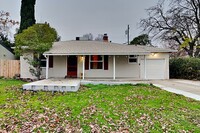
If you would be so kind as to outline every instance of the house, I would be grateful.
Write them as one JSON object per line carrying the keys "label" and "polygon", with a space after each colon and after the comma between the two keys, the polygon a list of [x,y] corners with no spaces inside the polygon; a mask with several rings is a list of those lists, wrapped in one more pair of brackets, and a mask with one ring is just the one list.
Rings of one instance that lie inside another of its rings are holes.
{"label": "house", "polygon": [[1,43],[0,44],[0,59],[7,60],[14,60],[15,59],[15,55],[13,54],[12,50],[6,47]]}
{"label": "house", "polygon": [[[175,52],[174,50],[157,48],[155,47],[141,46],[112,43],[108,41],[108,37],[104,37],[104,41],[90,41],[82,40],[78,38],[74,41],[65,41],[55,42],[52,48],[48,51],[43,54],[45,58],[41,60],[43,65],[42,74],[43,78],[62,78],[66,77],[70,78],[93,79],[128,79],[135,80],[158,79],[169,79],[169,55],[171,52]],[[35,78],[29,73],[28,66],[25,60],[21,56],[21,78]]]}

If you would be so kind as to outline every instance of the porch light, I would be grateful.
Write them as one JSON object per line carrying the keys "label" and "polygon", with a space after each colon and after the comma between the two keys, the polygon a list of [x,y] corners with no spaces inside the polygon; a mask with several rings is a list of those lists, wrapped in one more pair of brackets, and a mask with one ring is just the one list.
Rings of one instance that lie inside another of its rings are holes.
{"label": "porch light", "polygon": [[81,60],[83,61],[84,60],[84,56],[81,56]]}

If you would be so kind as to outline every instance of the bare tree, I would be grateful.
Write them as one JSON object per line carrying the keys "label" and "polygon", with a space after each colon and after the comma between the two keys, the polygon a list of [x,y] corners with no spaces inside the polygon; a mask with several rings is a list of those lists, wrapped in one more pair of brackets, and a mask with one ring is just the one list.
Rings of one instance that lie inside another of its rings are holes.
{"label": "bare tree", "polygon": [[200,56],[200,0],[171,0],[169,6],[170,8],[167,10],[164,9],[164,5],[166,4],[165,0],[161,1],[157,5],[147,9],[148,14],[148,18],[144,19],[141,20],[141,25],[144,29],[145,32],[146,30],[149,34],[153,35],[154,38],[163,40],[164,41],[174,42],[173,46],[174,45],[178,45],[180,49],[184,49],[188,54],[189,56],[194,57]]}
{"label": "bare tree", "polygon": [[0,12],[0,34],[5,36],[9,36],[8,35],[10,31],[10,29],[13,25],[18,24],[19,24],[19,22],[14,20],[10,19],[10,15],[9,12],[1,11]]}
{"label": "bare tree", "polygon": [[0,45],[4,46],[5,47],[12,52],[14,51],[10,48],[14,46],[14,43],[12,43],[12,40],[14,40],[14,32],[13,34],[11,30],[14,25],[18,25],[19,24],[18,21],[17,21],[10,19],[10,15],[9,12],[1,11],[0,12]]}

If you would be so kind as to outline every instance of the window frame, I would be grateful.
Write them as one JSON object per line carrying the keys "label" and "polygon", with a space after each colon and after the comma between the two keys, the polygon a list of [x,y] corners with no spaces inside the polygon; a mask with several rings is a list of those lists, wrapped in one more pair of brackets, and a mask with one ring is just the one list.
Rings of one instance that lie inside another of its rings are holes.
{"label": "window frame", "polygon": [[[40,64],[41,62],[45,62],[46,66],[45,64],[45,67],[41,66],[41,68],[45,69],[47,64],[47,58],[43,57],[45,58],[41,58],[40,60]],[[53,68],[53,65],[52,67],[48,66],[50,67],[48,68]],[[50,56],[49,57],[50,59]],[[53,58],[53,57],[52,56],[52,58]],[[49,62],[50,64],[50,61]]]}
{"label": "window frame", "polygon": [[[43,66],[40,67],[42,68],[46,68],[47,63],[46,65],[47,60],[45,59],[40,59],[40,63],[41,62],[45,62],[45,67]],[[43,63],[41,63],[41,64],[42,64]]]}
{"label": "window frame", "polygon": [[[92,61],[91,58],[92,56],[96,56],[94,55],[90,55],[89,58],[89,70],[104,70],[104,56],[102,55],[96,55],[98,56],[102,56],[102,60],[100,61]],[[91,62],[102,62],[102,69],[92,69],[91,66]]]}
{"label": "window frame", "polygon": [[[128,58],[128,63],[131,64],[138,64],[138,55],[129,55]],[[130,62],[130,59],[136,59],[136,62]],[[134,57],[131,57],[132,56]]]}

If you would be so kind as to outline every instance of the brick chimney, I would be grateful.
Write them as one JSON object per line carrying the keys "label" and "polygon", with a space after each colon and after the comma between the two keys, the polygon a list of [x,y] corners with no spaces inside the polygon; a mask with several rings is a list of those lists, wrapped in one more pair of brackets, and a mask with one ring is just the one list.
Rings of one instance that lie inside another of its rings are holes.
{"label": "brick chimney", "polygon": [[103,37],[103,41],[106,42],[108,42],[108,35],[105,33]]}

